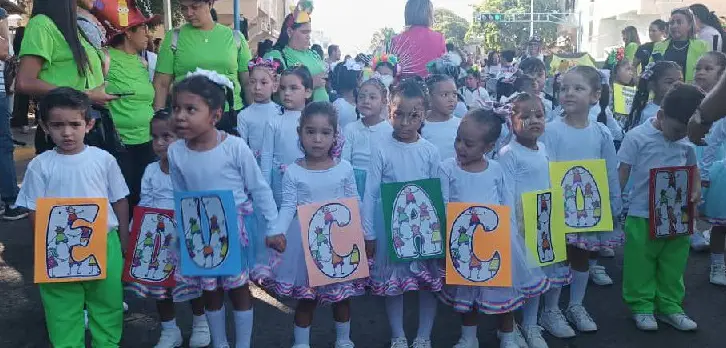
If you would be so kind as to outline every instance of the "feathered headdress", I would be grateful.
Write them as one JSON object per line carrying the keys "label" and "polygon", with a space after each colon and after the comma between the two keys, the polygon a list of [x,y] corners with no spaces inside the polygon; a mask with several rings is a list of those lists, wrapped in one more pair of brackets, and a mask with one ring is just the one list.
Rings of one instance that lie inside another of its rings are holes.
{"label": "feathered headdress", "polygon": [[251,70],[256,67],[261,67],[269,69],[275,74],[281,73],[281,64],[279,60],[259,57],[250,60],[247,67]]}
{"label": "feathered headdress", "polygon": [[300,24],[307,23],[311,21],[311,14],[313,10],[313,2],[310,0],[300,0],[294,8],[291,8],[292,12],[292,20],[288,23],[288,27],[291,27],[295,24]]}
{"label": "feathered headdress", "polygon": [[613,67],[618,63],[624,59],[625,55],[625,51],[623,47],[618,47],[618,48],[611,50],[606,61],[606,65]]}
{"label": "feathered headdress", "polygon": [[393,67],[394,75],[398,75],[398,66],[399,60],[397,56],[393,54],[383,53],[384,54],[376,55],[373,57],[371,65],[373,69],[377,68],[379,64],[389,64]]}

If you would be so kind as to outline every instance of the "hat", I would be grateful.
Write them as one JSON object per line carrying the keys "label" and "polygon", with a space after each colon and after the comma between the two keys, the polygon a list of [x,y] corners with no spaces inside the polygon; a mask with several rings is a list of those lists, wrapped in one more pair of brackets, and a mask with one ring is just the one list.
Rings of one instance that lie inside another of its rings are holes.
{"label": "hat", "polygon": [[97,18],[107,29],[107,39],[109,42],[111,38],[123,33],[130,28],[145,24],[150,25],[155,25],[161,23],[161,17],[157,15],[152,15],[148,2],[144,0],[95,0],[92,12]]}

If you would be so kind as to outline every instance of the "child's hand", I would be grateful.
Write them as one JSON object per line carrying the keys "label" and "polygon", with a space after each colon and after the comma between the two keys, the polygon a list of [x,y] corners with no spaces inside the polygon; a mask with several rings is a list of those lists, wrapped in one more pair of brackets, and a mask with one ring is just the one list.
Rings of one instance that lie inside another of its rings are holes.
{"label": "child's hand", "polygon": [[376,241],[374,240],[366,240],[365,243],[366,254],[369,260],[371,260],[374,258],[376,250]]}
{"label": "child's hand", "polygon": [[265,237],[267,238],[265,240],[267,247],[271,248],[281,253],[285,252],[286,246],[286,238],[284,234],[277,234],[279,235]]}
{"label": "child's hand", "polygon": [[702,180],[701,183],[701,187],[704,188],[709,188],[710,186],[710,181],[706,180]]}

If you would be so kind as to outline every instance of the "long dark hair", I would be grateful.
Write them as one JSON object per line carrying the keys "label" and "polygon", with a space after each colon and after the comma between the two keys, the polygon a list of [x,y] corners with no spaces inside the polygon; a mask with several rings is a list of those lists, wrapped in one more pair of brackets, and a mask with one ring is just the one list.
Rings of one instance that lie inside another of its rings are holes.
{"label": "long dark hair", "polygon": [[89,66],[89,59],[83,47],[79,38],[79,31],[77,21],[77,6],[75,0],[35,0],[33,4],[33,9],[31,17],[42,14],[50,18],[61,33],[70,48],[80,76],[86,76],[86,70]]}
{"label": "long dark hair", "polygon": [[273,47],[274,50],[282,51],[289,43],[290,39],[287,29],[290,28],[293,30],[297,29],[306,23],[295,23],[294,21],[293,14],[288,14],[285,18],[282,24],[279,36]]}
{"label": "long dark hair", "polygon": [[[726,35],[719,19],[714,12],[710,11],[705,5],[699,3],[691,5],[689,7],[694,16],[700,20],[704,24],[712,27],[717,30],[723,43],[725,35]],[[726,47],[722,46],[722,51],[726,52]],[[710,41],[709,44],[713,44]],[[716,49],[716,47],[713,48]]]}
{"label": "long dark hair", "polygon": [[638,34],[637,28],[633,26],[626,26],[622,31],[622,33],[625,37],[625,44],[633,43],[633,42],[640,46],[640,40]]}
{"label": "long dark hair", "polygon": [[681,67],[677,63],[670,61],[658,61],[651,66],[647,67],[639,80],[636,93],[633,99],[631,111],[625,126],[625,131],[630,130],[641,123],[641,115],[649,101],[651,92],[650,87],[651,82],[656,83],[662,76],[665,72],[671,69],[681,70]]}

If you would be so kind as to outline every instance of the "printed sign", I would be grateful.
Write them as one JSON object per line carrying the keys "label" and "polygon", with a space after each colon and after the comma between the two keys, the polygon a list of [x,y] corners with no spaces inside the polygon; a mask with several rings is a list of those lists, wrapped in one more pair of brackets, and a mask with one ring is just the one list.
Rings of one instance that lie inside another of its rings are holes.
{"label": "printed sign", "polygon": [[550,179],[553,187],[562,189],[564,201],[564,220],[567,233],[609,231],[613,231],[613,221],[610,203],[610,196],[605,160],[590,160],[563,162],[550,162]]}
{"label": "printed sign", "polygon": [[164,210],[137,206],[134,210],[133,224],[130,231],[129,246],[134,246],[129,248],[127,252],[129,256],[125,259],[122,279],[127,282],[134,282],[154,286],[159,286],[171,289],[175,285],[174,274],[176,267],[176,257],[173,249],[176,244],[176,223],[173,210]]}
{"label": "printed sign", "polygon": [[670,238],[692,234],[694,226],[694,213],[695,205],[690,199],[694,190],[693,183],[694,167],[690,166],[677,167],[655,168],[650,170],[649,206],[650,233],[652,238]]}

